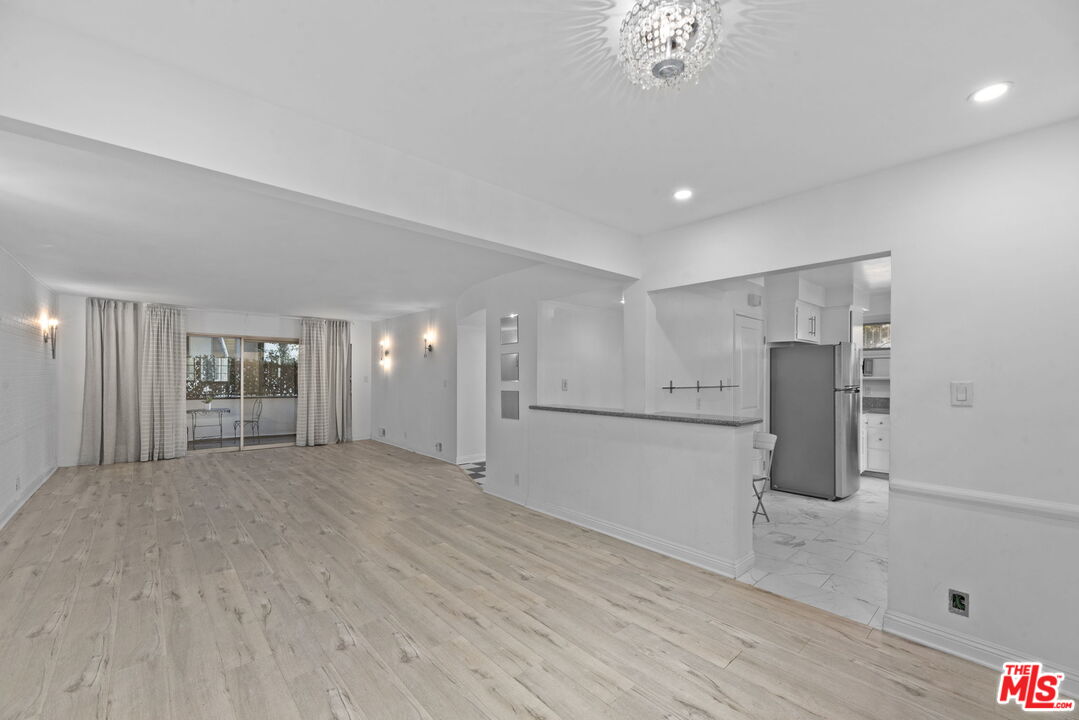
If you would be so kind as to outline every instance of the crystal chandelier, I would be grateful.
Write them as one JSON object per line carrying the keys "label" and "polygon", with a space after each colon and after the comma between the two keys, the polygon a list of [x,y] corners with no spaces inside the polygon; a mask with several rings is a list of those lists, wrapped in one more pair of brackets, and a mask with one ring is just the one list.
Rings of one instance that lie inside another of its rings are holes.
{"label": "crystal chandelier", "polygon": [[694,82],[717,52],[721,12],[718,0],[637,0],[621,24],[619,57],[630,80],[645,89],[660,87],[675,87]]}

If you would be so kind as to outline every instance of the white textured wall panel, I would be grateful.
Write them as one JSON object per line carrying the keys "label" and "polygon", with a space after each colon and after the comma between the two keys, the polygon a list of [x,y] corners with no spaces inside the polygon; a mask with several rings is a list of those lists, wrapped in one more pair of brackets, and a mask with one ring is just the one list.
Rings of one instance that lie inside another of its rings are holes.
{"label": "white textured wall panel", "polygon": [[[22,503],[56,467],[57,439],[57,380],[56,361],[51,358],[51,348],[43,343],[38,317],[45,311],[55,316],[55,297],[51,291],[39,283],[5,252],[0,251],[0,525],[4,524]],[[62,327],[58,337],[63,341]]]}

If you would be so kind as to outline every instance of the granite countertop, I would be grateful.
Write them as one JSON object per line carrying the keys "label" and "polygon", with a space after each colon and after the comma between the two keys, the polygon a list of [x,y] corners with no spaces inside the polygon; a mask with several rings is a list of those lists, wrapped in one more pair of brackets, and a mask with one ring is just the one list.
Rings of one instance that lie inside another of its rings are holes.
{"label": "granite countertop", "polygon": [[528,409],[537,410],[640,419],[660,421],[735,427],[739,427],[761,423],[762,418],[686,413],[646,413],[632,412],[616,409],[609,409],[561,405],[530,405]]}

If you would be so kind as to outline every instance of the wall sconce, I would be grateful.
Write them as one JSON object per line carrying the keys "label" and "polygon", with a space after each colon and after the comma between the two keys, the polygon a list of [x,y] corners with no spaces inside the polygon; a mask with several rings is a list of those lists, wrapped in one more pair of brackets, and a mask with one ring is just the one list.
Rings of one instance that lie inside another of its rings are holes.
{"label": "wall sconce", "polygon": [[433,333],[429,333],[424,335],[422,342],[423,350],[423,355],[425,358],[432,354],[433,354],[434,346],[433,344],[434,340]]}
{"label": "wall sconce", "polygon": [[380,355],[379,364],[385,368],[388,368],[389,364],[390,350],[388,345],[388,341],[380,341],[379,346],[380,350],[379,353]]}
{"label": "wall sconce", "polygon": [[56,336],[59,320],[55,318],[51,318],[44,314],[40,317],[40,323],[43,335],[43,340],[45,344],[52,343],[51,353],[54,360],[56,356]]}

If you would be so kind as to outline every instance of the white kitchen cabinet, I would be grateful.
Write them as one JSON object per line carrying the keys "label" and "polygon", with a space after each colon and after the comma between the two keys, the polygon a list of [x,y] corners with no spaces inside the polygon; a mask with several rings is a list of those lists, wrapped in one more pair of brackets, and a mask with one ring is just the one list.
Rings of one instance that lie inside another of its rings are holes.
{"label": "white kitchen cabinet", "polygon": [[820,343],[821,327],[821,307],[798,299],[795,303],[796,329],[796,340],[814,343]]}
{"label": "white kitchen cabinet", "polygon": [[889,472],[890,454],[888,451],[878,450],[870,448],[867,453],[866,471],[882,473],[886,474]]}
{"label": "white kitchen cabinet", "polygon": [[800,277],[796,272],[765,278],[765,326],[768,343],[799,341],[819,344],[824,334],[822,323],[822,306],[825,300],[825,292],[823,288]]}
{"label": "white kitchen cabinet", "polygon": [[799,300],[787,300],[779,303],[770,304],[766,316],[767,342],[785,342],[796,341],[814,343],[820,343],[821,331],[821,308],[814,304]]}
{"label": "white kitchen cabinet", "polygon": [[888,474],[890,462],[890,416],[881,414],[864,414],[863,419],[863,426],[865,470],[868,471]]}

